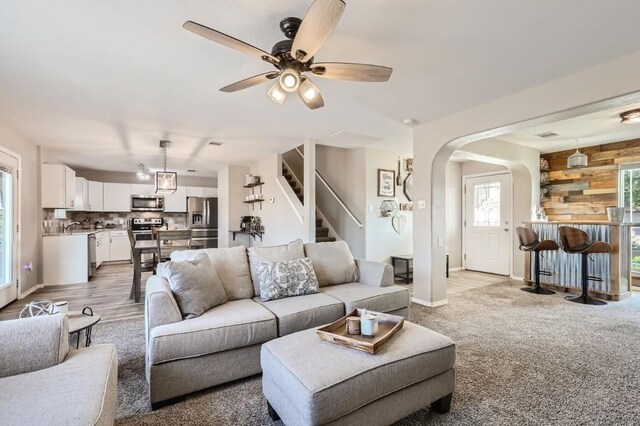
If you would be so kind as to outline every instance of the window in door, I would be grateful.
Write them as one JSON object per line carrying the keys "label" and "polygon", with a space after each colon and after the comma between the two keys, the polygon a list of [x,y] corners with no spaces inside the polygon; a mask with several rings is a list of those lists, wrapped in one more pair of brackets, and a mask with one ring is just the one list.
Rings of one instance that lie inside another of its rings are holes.
{"label": "window in door", "polygon": [[474,226],[479,226],[496,227],[500,226],[500,182],[492,182],[490,183],[474,185]]}
{"label": "window in door", "polygon": [[12,189],[12,176],[10,171],[0,167],[0,287],[4,287],[8,285],[12,285],[13,280],[12,277],[12,240],[13,234],[12,215],[13,209],[12,202],[13,198]]}

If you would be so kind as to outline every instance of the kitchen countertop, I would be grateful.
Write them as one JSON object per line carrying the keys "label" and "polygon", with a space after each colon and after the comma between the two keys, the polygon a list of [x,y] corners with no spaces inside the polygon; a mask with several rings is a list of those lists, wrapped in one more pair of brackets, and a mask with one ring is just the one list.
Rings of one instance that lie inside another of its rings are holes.
{"label": "kitchen countertop", "polygon": [[84,230],[74,231],[63,233],[59,232],[55,233],[44,233],[42,237],[55,236],[64,236],[85,235],[89,235],[105,231],[126,231],[126,228],[108,229],[104,229]]}

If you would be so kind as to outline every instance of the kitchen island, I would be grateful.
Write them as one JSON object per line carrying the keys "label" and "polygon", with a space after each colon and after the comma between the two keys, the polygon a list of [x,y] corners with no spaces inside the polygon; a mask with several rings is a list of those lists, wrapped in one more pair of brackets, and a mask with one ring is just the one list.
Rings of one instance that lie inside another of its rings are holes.
{"label": "kitchen island", "polygon": [[[590,256],[589,275],[602,278],[602,282],[594,281],[589,282],[590,293],[593,297],[615,301],[624,299],[631,296],[631,264],[632,258],[631,235],[631,228],[640,225],[636,224],[615,224],[607,222],[594,222],[568,221],[566,222],[525,222],[524,226],[533,229],[538,235],[540,240],[553,240],[561,246],[559,238],[558,227],[563,226],[568,226],[580,229],[588,234],[590,241],[603,241],[612,245],[612,252],[608,254],[597,254]],[[540,269],[551,273],[551,275],[541,277],[541,284],[558,290],[577,293],[581,291],[581,255],[566,253],[561,249],[556,251],[546,251],[542,253]],[[533,284],[531,253],[525,253],[525,282],[529,285]]]}

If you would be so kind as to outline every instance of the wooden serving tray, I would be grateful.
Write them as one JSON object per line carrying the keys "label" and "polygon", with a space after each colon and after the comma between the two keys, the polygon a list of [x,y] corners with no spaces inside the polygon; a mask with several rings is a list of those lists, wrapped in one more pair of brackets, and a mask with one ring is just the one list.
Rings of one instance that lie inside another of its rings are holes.
{"label": "wooden serving tray", "polygon": [[366,310],[366,312],[375,316],[378,324],[378,332],[376,336],[372,337],[368,337],[360,335],[351,335],[346,332],[346,318],[354,316],[359,318],[365,310],[361,309],[356,309],[345,316],[327,325],[316,330],[319,337],[323,340],[346,347],[373,354],[377,353],[384,344],[396,333],[403,327],[404,321],[403,317]]}

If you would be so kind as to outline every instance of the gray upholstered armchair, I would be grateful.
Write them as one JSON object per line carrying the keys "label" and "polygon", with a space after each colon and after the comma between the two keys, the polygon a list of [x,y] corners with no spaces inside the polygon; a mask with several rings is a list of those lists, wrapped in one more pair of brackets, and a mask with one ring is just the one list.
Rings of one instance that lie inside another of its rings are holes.
{"label": "gray upholstered armchair", "polygon": [[67,316],[53,315],[0,322],[0,405],[2,409],[2,419],[0,423],[13,425],[40,424],[97,425],[113,425],[115,416],[117,380],[117,358],[115,345],[98,345],[69,352],[69,337]]}

